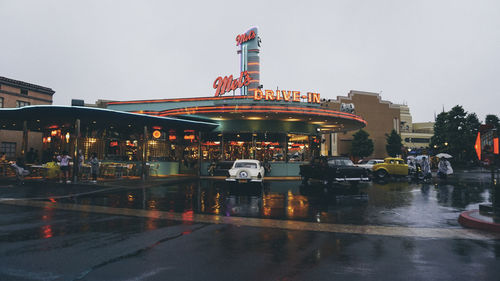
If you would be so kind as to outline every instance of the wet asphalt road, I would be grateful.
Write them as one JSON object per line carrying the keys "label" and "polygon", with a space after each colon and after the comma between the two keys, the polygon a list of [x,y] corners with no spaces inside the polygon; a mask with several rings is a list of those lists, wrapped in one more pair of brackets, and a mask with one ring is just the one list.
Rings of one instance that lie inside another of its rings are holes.
{"label": "wet asphalt road", "polygon": [[[461,211],[478,208],[478,204],[491,200],[489,180],[483,175],[465,174],[458,180],[442,183],[410,183],[403,181],[363,184],[353,191],[347,187],[325,190],[324,186],[303,187],[299,182],[271,182],[262,187],[228,186],[218,181],[188,181],[170,185],[158,183],[142,185],[127,183],[104,186],[29,183],[20,187],[0,182],[0,197],[22,199],[18,206],[0,200],[0,280],[334,280],[497,280],[500,263],[500,237],[462,228],[456,221]],[[339,229],[339,225],[362,227],[362,233],[350,227]],[[444,235],[435,236],[441,230],[448,230]],[[416,235],[407,235],[405,230],[411,230]],[[382,227],[385,233],[374,232]],[[318,224],[327,228],[317,230]]]}

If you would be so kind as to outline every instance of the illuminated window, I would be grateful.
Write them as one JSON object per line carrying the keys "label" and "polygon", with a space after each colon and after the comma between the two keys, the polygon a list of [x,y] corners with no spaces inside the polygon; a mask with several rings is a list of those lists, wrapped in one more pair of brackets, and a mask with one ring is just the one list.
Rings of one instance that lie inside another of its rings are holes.
{"label": "illuminated window", "polygon": [[22,101],[17,100],[16,103],[16,107],[18,108],[22,107],[31,105],[30,104],[30,102]]}
{"label": "illuminated window", "polygon": [[5,153],[7,158],[15,158],[16,148],[16,143],[14,142],[2,142],[0,146],[0,153]]}

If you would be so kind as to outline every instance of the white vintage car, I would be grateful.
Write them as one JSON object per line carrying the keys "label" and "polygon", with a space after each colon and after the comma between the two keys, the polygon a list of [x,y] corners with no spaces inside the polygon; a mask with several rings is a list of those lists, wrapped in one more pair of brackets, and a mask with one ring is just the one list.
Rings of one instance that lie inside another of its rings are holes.
{"label": "white vintage car", "polygon": [[242,159],[235,161],[232,167],[229,171],[229,177],[225,179],[227,181],[244,183],[249,182],[263,182],[265,170],[260,161],[251,159]]}

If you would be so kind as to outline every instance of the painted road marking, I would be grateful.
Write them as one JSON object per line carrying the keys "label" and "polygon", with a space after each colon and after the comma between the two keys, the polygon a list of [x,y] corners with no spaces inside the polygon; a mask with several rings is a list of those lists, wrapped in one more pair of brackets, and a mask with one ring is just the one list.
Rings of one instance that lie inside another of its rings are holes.
{"label": "painted road marking", "polygon": [[73,204],[66,203],[38,201],[21,199],[5,199],[0,199],[1,204],[47,208],[95,213],[141,217],[198,223],[219,224],[267,228],[275,228],[289,230],[312,231],[337,233],[390,236],[428,238],[445,238],[460,239],[483,240],[500,239],[500,234],[483,232],[478,230],[459,228],[424,228],[406,227],[363,225],[335,224],[270,219],[258,218],[228,217],[224,216],[197,214],[187,217],[183,213],[123,208],[117,208],[101,206]]}

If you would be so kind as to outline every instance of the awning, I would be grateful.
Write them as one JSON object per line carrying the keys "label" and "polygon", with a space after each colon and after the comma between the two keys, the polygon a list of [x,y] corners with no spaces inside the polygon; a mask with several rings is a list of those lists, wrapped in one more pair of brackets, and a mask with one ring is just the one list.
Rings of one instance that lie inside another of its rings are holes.
{"label": "awning", "polygon": [[74,127],[76,119],[80,120],[81,127],[91,127],[96,129],[109,128],[119,131],[141,130],[146,126],[152,128],[159,128],[163,130],[177,130],[190,129],[200,131],[210,131],[216,128],[219,124],[215,122],[192,120],[185,120],[169,117],[154,116],[99,108],[71,106],[37,105],[18,108],[4,108],[0,109],[0,130],[23,130],[23,123],[27,120],[27,129],[31,131],[41,131],[59,128],[69,128]]}

